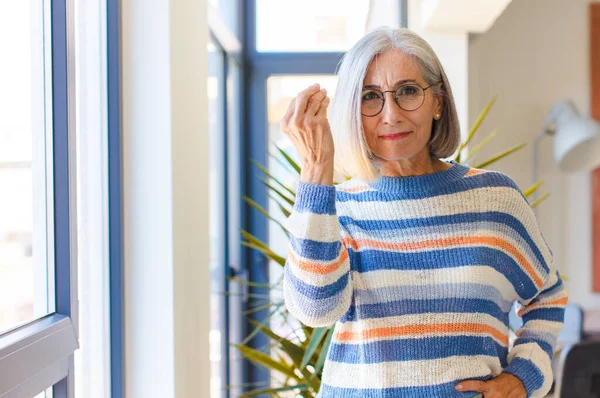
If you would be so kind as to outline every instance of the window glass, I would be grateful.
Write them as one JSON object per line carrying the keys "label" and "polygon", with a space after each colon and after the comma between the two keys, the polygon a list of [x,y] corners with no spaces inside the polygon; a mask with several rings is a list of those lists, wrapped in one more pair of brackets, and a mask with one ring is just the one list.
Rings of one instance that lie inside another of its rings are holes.
{"label": "window glass", "polygon": [[52,217],[52,167],[51,92],[49,7],[42,2],[17,1],[0,3],[0,47],[6,56],[5,61],[0,63],[0,158],[0,333],[54,311]]}
{"label": "window glass", "polygon": [[[241,137],[241,104],[242,72],[240,65],[230,58],[228,64],[227,88],[228,144],[227,152],[228,164],[228,197],[227,197],[229,232],[227,249],[229,264],[232,268],[231,275],[237,278],[241,278],[242,259],[241,233],[241,213],[242,193],[240,184],[241,178],[241,169],[240,165],[242,152]],[[242,298],[246,286],[236,280],[231,280],[229,284],[229,316],[230,322],[229,326],[230,342],[241,342],[246,336],[242,333],[246,319],[242,307],[243,302]],[[239,397],[242,393],[241,386],[234,381],[243,379],[244,358],[237,348],[230,346],[229,353],[231,360],[229,368],[229,373],[231,382],[230,397]]]}
{"label": "window glass", "polygon": [[348,50],[358,39],[364,35],[369,15],[369,1],[363,0],[307,0],[294,2],[277,0],[256,0],[256,44],[258,52],[338,52]]}
{"label": "window glass", "polygon": [[240,39],[240,33],[239,29],[240,25],[238,22],[239,7],[240,1],[247,1],[245,0],[209,0],[209,4],[216,9],[220,17],[232,33]]}
{"label": "window glass", "polygon": [[[330,98],[334,96],[338,77],[329,75],[270,76],[267,81],[268,129],[268,136],[269,152],[274,155],[269,157],[267,166],[270,174],[286,186],[294,190],[298,179],[298,174],[289,166],[278,152],[277,147],[282,149],[300,165],[297,153],[287,136],[280,131],[279,124],[290,102],[298,93],[314,83],[318,83],[326,89]],[[270,319],[270,328],[279,335],[291,338],[296,335],[300,338],[301,330],[293,332],[300,327],[298,322],[289,317],[285,320],[280,311]],[[268,237],[269,247],[276,253],[284,257],[287,256],[288,239],[280,226],[273,222],[269,222]],[[270,283],[274,286],[270,291],[271,302],[275,305],[283,302],[282,280],[283,269],[278,263],[271,261],[269,265],[269,271]],[[269,214],[282,223],[286,218],[279,206],[283,205],[289,211],[291,207],[270,190],[268,208]],[[271,372],[271,377],[280,383],[284,382],[279,372]],[[276,358],[284,353],[278,352],[272,352],[272,356]]]}
{"label": "window glass", "polygon": [[35,398],[53,398],[53,388],[48,388],[48,389],[34,397]]}
{"label": "window glass", "polygon": [[224,224],[224,202],[223,197],[224,189],[223,158],[224,111],[223,107],[224,61],[224,54],[211,42],[208,46],[209,60],[208,65],[208,84],[207,88],[209,105],[209,149],[210,175],[209,179],[210,211],[210,240],[211,302],[210,300],[211,316],[210,344],[211,382],[211,397],[221,397],[221,365],[222,351],[221,346],[223,319],[222,310],[224,303],[223,286],[224,272],[223,268],[224,264],[223,258],[225,239]]}

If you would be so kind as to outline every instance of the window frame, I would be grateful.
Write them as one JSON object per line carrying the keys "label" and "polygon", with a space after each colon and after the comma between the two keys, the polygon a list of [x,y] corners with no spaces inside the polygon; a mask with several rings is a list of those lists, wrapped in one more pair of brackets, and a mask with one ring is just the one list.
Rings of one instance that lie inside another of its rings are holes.
{"label": "window frame", "polygon": [[[241,238],[238,231],[229,227],[231,219],[240,220],[243,211],[241,190],[234,188],[240,186],[241,181],[233,181],[234,177],[243,175],[242,163],[240,161],[242,146],[232,148],[231,140],[241,139],[243,123],[243,109],[242,95],[230,97],[229,84],[238,86],[232,89],[243,91],[244,77],[247,73],[243,59],[243,45],[237,34],[228,26],[219,11],[209,4],[208,9],[209,41],[216,47],[215,51],[224,59],[218,75],[224,78],[219,83],[219,91],[222,95],[220,107],[223,126],[222,142],[218,143],[222,150],[222,169],[223,179],[217,188],[219,197],[224,204],[220,216],[222,242],[218,256],[223,261],[219,268],[222,274],[221,285],[212,290],[229,293],[231,288],[229,277],[233,276],[247,280],[242,263],[235,265],[236,259],[230,253],[229,245],[241,246]],[[219,296],[219,312],[221,316],[219,323],[221,334],[221,361],[220,365],[221,381],[221,398],[235,397],[235,386],[241,385],[245,366],[236,361],[236,350],[230,343],[241,341],[242,334],[233,318],[241,316],[243,298],[227,295]],[[243,7],[244,0],[233,0],[227,11],[234,12],[233,20],[238,24],[237,32],[242,32],[240,17]],[[231,119],[231,106],[235,107],[241,118],[237,121]],[[230,201],[240,201],[239,206],[230,206]],[[232,66],[238,70],[234,73]]]}
{"label": "window frame", "polygon": [[[247,64],[245,103],[253,103],[252,110],[245,115],[245,126],[247,133],[241,137],[243,147],[247,148],[242,157],[242,165],[249,165],[243,169],[243,193],[264,208],[268,208],[267,188],[260,182],[250,164],[255,161],[263,165],[268,165],[267,152],[268,148],[267,95],[267,80],[270,76],[285,75],[334,75],[345,52],[258,52],[256,40],[256,0],[248,0],[243,11],[245,17],[243,33],[244,41],[244,59]],[[263,256],[247,249],[243,265],[248,271],[248,280],[261,284],[270,284],[268,260]],[[268,242],[268,220],[256,210],[243,206],[243,228],[264,242]],[[244,383],[250,386],[246,391],[269,385],[269,373],[261,370],[248,362],[245,366]],[[252,348],[264,351],[264,347],[269,347],[269,338],[259,333],[248,343]],[[398,16],[401,26],[407,27],[407,0],[398,0],[400,14]],[[252,319],[261,324],[268,315],[268,309],[252,313]],[[260,287],[250,286],[249,293],[255,297],[268,294],[268,290]],[[253,306],[252,299],[244,302],[244,311],[250,310]],[[254,328],[250,322],[244,322],[245,335]]]}
{"label": "window frame", "polygon": [[[267,190],[257,177],[254,169],[249,166],[253,160],[265,166],[268,162],[267,155],[268,146],[267,137],[268,128],[267,121],[267,79],[274,75],[295,75],[334,74],[344,52],[258,52],[256,48],[256,0],[248,0],[246,4],[244,38],[245,38],[246,60],[250,71],[246,85],[247,89],[245,101],[253,104],[252,111],[248,113],[245,125],[248,132],[243,138],[245,140],[242,145],[247,149],[242,159],[242,165],[249,165],[244,170],[244,194],[252,199],[264,208],[268,208]],[[269,284],[268,260],[263,256],[247,249],[244,265],[248,272],[248,281],[261,284]],[[245,229],[264,242],[268,242],[268,220],[256,210],[244,206]],[[250,363],[246,363],[244,383],[249,386],[246,391],[269,385],[270,381],[269,374]],[[269,347],[269,338],[259,333],[249,343],[250,347],[264,352],[264,347]],[[268,289],[250,285],[249,290],[251,297],[259,297],[269,293]],[[269,310],[254,311],[250,319],[260,323],[268,317]],[[256,304],[250,299],[244,302],[244,311],[250,310]],[[255,328],[246,320],[244,327],[246,335]]]}
{"label": "window frame", "polygon": [[124,302],[123,281],[124,277],[123,258],[123,242],[122,229],[123,225],[122,210],[122,164],[121,103],[121,80],[120,53],[121,49],[120,0],[106,0],[107,34],[106,38],[107,68],[107,121],[108,171],[108,233],[109,251],[108,255],[109,267],[109,286],[110,374],[110,384],[111,398],[121,398],[125,395],[124,376]]}
{"label": "window frame", "polygon": [[52,86],[52,124],[54,244],[55,311],[0,335],[0,391],[0,397],[32,397],[52,387],[55,398],[73,397],[74,393],[74,352],[78,347],[77,262],[76,228],[77,224],[75,129],[74,116],[75,81],[74,44],[74,4],[72,0],[54,0],[50,2]]}

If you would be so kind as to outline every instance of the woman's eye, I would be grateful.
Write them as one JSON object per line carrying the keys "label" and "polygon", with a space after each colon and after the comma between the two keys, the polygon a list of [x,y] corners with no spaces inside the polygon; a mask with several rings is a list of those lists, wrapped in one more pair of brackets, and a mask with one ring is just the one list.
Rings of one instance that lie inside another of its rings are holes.
{"label": "woman's eye", "polygon": [[365,101],[379,99],[381,98],[380,94],[374,91],[371,91],[363,93],[362,100]]}
{"label": "woman's eye", "polygon": [[398,90],[398,94],[401,95],[416,95],[418,92],[418,88],[414,86],[403,86]]}

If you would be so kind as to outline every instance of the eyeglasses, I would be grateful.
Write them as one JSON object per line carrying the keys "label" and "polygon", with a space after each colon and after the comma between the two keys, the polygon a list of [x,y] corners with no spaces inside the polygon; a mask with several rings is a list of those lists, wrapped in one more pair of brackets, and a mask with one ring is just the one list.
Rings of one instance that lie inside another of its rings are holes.
{"label": "eyeglasses", "polygon": [[425,97],[425,91],[436,84],[433,84],[424,88],[416,84],[405,84],[400,86],[395,90],[382,91],[374,89],[364,90],[361,95],[361,112],[363,116],[373,117],[379,114],[383,109],[385,102],[385,93],[389,92],[393,93],[396,104],[402,109],[406,111],[415,111],[423,105]]}

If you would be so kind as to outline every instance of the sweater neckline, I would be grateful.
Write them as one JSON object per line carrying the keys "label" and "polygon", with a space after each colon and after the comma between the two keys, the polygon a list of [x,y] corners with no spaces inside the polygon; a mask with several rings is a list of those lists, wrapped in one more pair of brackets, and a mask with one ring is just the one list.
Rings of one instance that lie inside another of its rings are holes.
{"label": "sweater neckline", "polygon": [[452,166],[444,170],[428,174],[413,176],[394,177],[388,176],[382,176],[374,182],[368,183],[372,188],[378,191],[387,193],[398,194],[409,192],[427,192],[457,180],[464,176],[469,169],[469,167],[452,160],[447,161],[443,161],[452,165]]}

